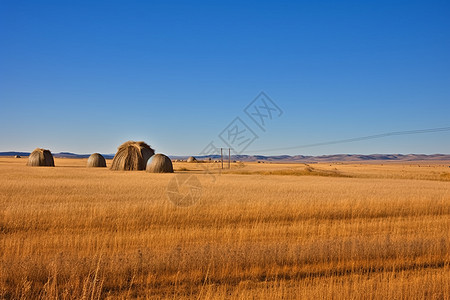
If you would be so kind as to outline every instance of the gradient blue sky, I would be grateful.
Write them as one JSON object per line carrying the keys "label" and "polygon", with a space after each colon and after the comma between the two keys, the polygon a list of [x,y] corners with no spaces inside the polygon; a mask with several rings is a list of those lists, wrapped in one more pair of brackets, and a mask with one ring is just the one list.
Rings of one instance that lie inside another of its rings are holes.
{"label": "gradient blue sky", "polygon": [[[113,153],[119,144],[130,139],[147,141],[159,152],[174,155],[197,154],[238,115],[247,123],[243,109],[263,90],[285,111],[282,117],[270,123],[265,133],[255,128],[259,138],[247,150],[286,147],[395,131],[450,126],[450,4],[445,1],[245,1],[45,1],[0,1],[0,151],[31,151],[37,147],[46,147],[54,152],[67,151],[79,153]],[[389,137],[383,139],[286,151],[265,152],[264,154],[406,153],[450,153],[450,131],[420,135]]]}

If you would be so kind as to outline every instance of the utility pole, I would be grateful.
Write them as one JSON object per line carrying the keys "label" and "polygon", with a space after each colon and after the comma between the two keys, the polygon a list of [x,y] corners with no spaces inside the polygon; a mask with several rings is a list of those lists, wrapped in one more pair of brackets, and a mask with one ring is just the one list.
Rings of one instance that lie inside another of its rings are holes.
{"label": "utility pole", "polygon": [[223,170],[223,148],[221,148],[221,166]]}
{"label": "utility pole", "polygon": [[229,152],[228,167],[228,169],[231,169],[231,148],[228,148]]}

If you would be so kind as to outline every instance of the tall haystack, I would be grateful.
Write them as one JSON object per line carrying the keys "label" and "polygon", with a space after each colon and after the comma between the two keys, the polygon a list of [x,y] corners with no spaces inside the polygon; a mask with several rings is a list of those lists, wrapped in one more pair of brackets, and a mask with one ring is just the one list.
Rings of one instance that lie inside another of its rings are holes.
{"label": "tall haystack", "polygon": [[53,156],[49,150],[38,148],[36,148],[29,156],[27,164],[29,166],[50,166],[54,167],[54,161]]}
{"label": "tall haystack", "polygon": [[154,155],[154,150],[150,146],[143,142],[128,141],[119,146],[116,154],[113,159],[111,166],[111,170],[123,170],[127,171],[136,170],[145,170],[147,162],[150,157]]}
{"label": "tall haystack", "polygon": [[100,154],[99,153],[95,153],[89,156],[87,163],[87,167],[106,167],[106,161],[104,157]]}
{"label": "tall haystack", "polygon": [[191,156],[190,156],[187,160],[188,163],[192,163],[197,162],[197,159],[195,157]]}
{"label": "tall haystack", "polygon": [[167,156],[163,154],[155,154],[149,161],[146,168],[146,171],[152,173],[172,173],[174,172],[172,163],[171,159]]}

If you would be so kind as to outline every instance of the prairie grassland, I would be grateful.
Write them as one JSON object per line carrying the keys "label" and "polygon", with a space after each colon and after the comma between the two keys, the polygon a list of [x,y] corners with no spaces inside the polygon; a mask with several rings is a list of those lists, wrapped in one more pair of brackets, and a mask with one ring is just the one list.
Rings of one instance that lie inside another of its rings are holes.
{"label": "prairie grassland", "polygon": [[[311,164],[312,172],[301,173],[308,167],[303,164],[234,164],[232,169],[216,176],[202,175],[198,164],[175,163],[173,167],[181,173],[196,174],[202,184],[202,198],[190,207],[177,207],[167,199],[166,186],[174,174],[153,174],[142,172],[122,172],[84,168],[86,160],[55,159],[56,168],[25,167],[26,159],[0,158],[0,298],[13,299],[55,298],[62,299],[144,298],[213,299],[450,299],[450,183],[443,174],[449,172],[448,163],[381,164]],[[327,172],[339,174],[331,177]]]}

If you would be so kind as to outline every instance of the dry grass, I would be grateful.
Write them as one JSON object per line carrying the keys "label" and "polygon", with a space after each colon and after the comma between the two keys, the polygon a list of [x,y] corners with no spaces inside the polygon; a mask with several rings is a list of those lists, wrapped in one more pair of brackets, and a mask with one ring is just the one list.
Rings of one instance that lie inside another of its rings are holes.
{"label": "dry grass", "polygon": [[278,175],[301,176],[313,176],[336,177],[357,177],[350,174],[345,174],[336,170],[329,170],[319,169],[306,165],[307,166],[301,169],[297,168],[283,168],[272,170],[256,170],[252,171],[246,170],[235,170],[225,171],[225,173],[230,174],[257,175]]}
{"label": "dry grass", "polygon": [[448,165],[417,166],[400,164],[380,165],[340,165],[328,164],[312,165],[313,170],[363,174],[362,178],[284,174],[282,170],[303,170],[305,165],[246,164],[238,169],[236,165],[230,172],[248,170],[249,174],[222,174],[213,182],[210,176],[200,175],[201,165],[173,163],[177,170],[187,167],[191,170],[183,173],[197,173],[203,187],[203,198],[191,207],[176,207],[166,197],[166,187],[173,174],[154,174],[143,172],[113,172],[106,169],[85,169],[86,160],[55,159],[57,168],[26,168],[24,159],[0,158],[0,298],[12,299],[57,298],[65,299],[74,298],[92,299],[107,298],[296,299],[349,299],[353,298],[402,299],[450,299],[450,187],[447,181],[434,180]]}
{"label": "dry grass", "polygon": [[435,180],[436,181],[450,181],[450,169],[448,165],[443,162],[424,163],[409,164],[390,163],[386,164],[337,163],[303,164],[282,164],[278,163],[272,164],[267,164],[263,166],[254,164],[252,168],[252,166],[242,169],[235,163],[230,170],[223,171],[230,174],[255,175],[279,175],[302,176],[346,177],[349,178],[372,178],[395,179]]}

